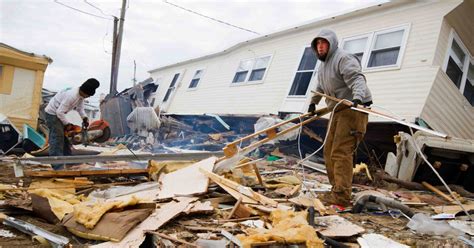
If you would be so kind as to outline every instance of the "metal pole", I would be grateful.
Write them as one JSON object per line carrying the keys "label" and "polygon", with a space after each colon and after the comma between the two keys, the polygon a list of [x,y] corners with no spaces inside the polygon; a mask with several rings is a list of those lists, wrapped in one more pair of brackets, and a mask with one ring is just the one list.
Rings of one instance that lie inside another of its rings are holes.
{"label": "metal pole", "polygon": [[120,19],[116,48],[116,55],[114,63],[115,67],[114,73],[113,78],[114,76],[114,82],[113,89],[111,89],[111,94],[115,94],[118,92],[117,89],[117,84],[118,74],[120,62],[121,48],[123,33],[124,23],[125,19],[126,6],[127,0],[123,0],[122,3],[121,15]]}
{"label": "metal pole", "polygon": [[114,81],[115,69],[116,71],[115,64],[116,53],[117,45],[116,47],[117,41],[117,34],[118,18],[114,16],[114,24],[112,38],[113,41],[112,54],[111,69],[110,86],[109,94],[115,94],[116,90],[116,82]]}

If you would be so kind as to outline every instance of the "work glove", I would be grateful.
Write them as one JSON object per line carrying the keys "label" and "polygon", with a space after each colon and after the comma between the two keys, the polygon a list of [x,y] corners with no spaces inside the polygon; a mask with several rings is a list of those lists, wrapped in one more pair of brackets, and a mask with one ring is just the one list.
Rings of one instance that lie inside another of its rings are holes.
{"label": "work glove", "polygon": [[84,117],[83,119],[82,126],[82,127],[86,129],[90,126],[89,125],[88,117]]}
{"label": "work glove", "polygon": [[316,110],[316,105],[313,103],[311,103],[308,108],[308,113],[310,113],[314,115]]}
{"label": "work glove", "polygon": [[362,104],[362,101],[359,99],[353,99],[352,101],[353,107],[357,107],[358,105]]}
{"label": "work glove", "polygon": [[72,131],[74,129],[74,125],[70,123],[69,123],[65,125],[64,128],[65,131]]}

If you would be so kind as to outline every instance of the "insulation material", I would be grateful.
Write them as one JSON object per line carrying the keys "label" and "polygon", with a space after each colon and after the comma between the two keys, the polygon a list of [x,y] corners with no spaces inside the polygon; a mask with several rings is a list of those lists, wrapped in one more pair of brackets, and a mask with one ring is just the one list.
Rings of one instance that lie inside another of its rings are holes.
{"label": "insulation material", "polygon": [[78,204],[74,206],[74,217],[76,220],[76,222],[83,224],[87,228],[92,229],[97,223],[105,213],[113,209],[118,209],[138,204],[141,201],[133,195],[126,201],[97,201],[93,203],[89,202]]}
{"label": "insulation material", "polygon": [[275,210],[270,214],[270,218],[273,228],[271,229],[264,229],[260,228],[254,229],[247,229],[248,236],[240,234],[236,236],[242,243],[243,247],[251,247],[253,243],[261,242],[274,241],[281,243],[294,243],[296,244],[305,243],[307,247],[324,247],[323,241],[317,237],[315,229],[308,224],[307,219],[307,212],[299,212],[279,210]]}
{"label": "insulation material", "polygon": [[144,220],[152,213],[153,209],[136,209],[132,210],[128,210],[120,212],[113,212],[105,214],[93,229],[88,229],[76,222],[74,215],[70,214],[65,217],[63,225],[71,232],[77,236],[88,239],[95,240],[109,241],[120,242],[131,229]]}
{"label": "insulation material", "polygon": [[155,111],[153,107],[137,107],[128,115],[127,119],[127,123],[131,130],[133,132],[143,137],[147,137],[149,132],[159,129],[161,122]]}
{"label": "insulation material", "polygon": [[28,192],[48,199],[51,210],[59,220],[62,220],[65,215],[69,213],[73,212],[73,205],[80,203],[80,197],[75,196],[75,191],[74,184],[62,182],[57,182],[53,180],[43,180],[39,181],[31,182]]}

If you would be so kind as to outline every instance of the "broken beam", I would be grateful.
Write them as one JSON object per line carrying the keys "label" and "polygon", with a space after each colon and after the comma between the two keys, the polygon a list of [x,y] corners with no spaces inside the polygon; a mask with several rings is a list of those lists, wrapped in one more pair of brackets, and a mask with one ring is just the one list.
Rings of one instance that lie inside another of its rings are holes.
{"label": "broken beam", "polygon": [[138,154],[114,155],[89,155],[67,156],[55,156],[24,158],[16,159],[16,161],[23,164],[29,162],[45,164],[58,164],[63,163],[67,164],[74,163],[102,162],[111,161],[142,161],[149,160],[162,161],[171,160],[175,161],[192,160],[200,160],[208,158],[212,156],[222,156],[224,152],[198,152],[194,153],[182,153],[168,154],[160,153],[152,154],[154,153]]}
{"label": "broken beam", "polygon": [[89,170],[71,171],[67,170],[49,171],[25,171],[26,176],[33,177],[43,177],[47,178],[56,177],[67,177],[90,176],[95,176],[97,177],[104,176],[137,175],[148,175],[148,169],[108,169],[106,170]]}

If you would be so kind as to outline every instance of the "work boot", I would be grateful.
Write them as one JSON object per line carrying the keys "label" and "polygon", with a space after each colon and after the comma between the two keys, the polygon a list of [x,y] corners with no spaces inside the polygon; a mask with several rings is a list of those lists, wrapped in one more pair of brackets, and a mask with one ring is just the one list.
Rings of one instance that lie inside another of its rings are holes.
{"label": "work boot", "polygon": [[336,205],[344,207],[347,207],[352,206],[349,199],[340,194],[333,192],[325,192],[324,194],[320,195],[320,200],[327,205]]}

